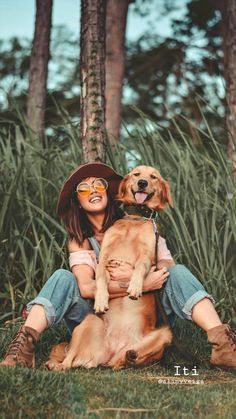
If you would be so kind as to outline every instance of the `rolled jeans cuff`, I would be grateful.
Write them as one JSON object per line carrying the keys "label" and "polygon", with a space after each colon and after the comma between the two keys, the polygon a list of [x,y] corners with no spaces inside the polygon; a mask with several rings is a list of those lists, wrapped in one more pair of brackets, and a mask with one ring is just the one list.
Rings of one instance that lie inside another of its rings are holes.
{"label": "rolled jeans cuff", "polygon": [[214,305],[215,303],[215,301],[212,296],[205,291],[203,290],[199,290],[190,297],[186,302],[182,310],[185,314],[188,320],[192,320],[192,310],[195,305],[200,301],[205,298],[207,298],[211,300]]}
{"label": "rolled jeans cuff", "polygon": [[28,303],[26,307],[27,313],[29,313],[32,308],[32,306],[36,304],[41,305],[44,307],[45,315],[47,320],[48,326],[46,327],[49,327],[53,325],[56,319],[56,313],[54,307],[51,302],[47,299],[43,297],[36,297],[35,299]]}

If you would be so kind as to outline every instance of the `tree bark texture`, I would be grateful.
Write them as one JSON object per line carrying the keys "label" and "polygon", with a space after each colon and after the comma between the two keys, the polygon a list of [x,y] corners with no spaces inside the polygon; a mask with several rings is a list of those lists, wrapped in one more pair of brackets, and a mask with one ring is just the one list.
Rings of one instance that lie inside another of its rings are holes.
{"label": "tree bark texture", "polygon": [[30,61],[29,78],[29,90],[27,104],[27,116],[29,125],[33,131],[37,134],[41,141],[44,142],[45,109],[48,70],[49,50],[51,26],[52,14],[52,0],[36,0],[36,10],[35,29]]}
{"label": "tree bark texture", "polygon": [[80,40],[81,44],[80,63],[81,99],[80,105],[81,109],[81,125],[82,147],[82,162],[103,161],[104,163],[106,155],[105,109],[105,17],[106,1],[102,0],[81,0],[81,33]]}
{"label": "tree bark texture", "polygon": [[121,102],[122,98],[122,91],[125,68],[125,38],[127,15],[130,0],[107,0],[106,19],[106,88],[105,92],[106,104],[106,129],[111,143],[116,143],[120,133],[121,119],[121,112],[122,106]]}
{"label": "tree bark texture", "polygon": [[224,72],[226,83],[226,95],[227,99],[226,112],[226,122],[227,128],[229,132],[228,147],[228,153],[229,157],[232,162],[235,176],[236,176],[236,151],[235,147],[236,143],[236,0],[228,0],[224,2],[221,9],[223,17],[223,31],[224,53]]}

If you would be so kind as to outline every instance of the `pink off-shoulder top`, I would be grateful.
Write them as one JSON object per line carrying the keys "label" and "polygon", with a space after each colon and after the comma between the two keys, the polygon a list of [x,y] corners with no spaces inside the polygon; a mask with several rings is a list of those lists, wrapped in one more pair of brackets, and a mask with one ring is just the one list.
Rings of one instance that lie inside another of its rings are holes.
{"label": "pink off-shoulder top", "polygon": [[[70,269],[71,269],[76,265],[80,265],[84,264],[88,265],[93,268],[92,269],[96,270],[97,261],[96,257],[95,252],[94,250],[81,250],[74,252],[70,253],[69,257],[69,261]],[[160,236],[159,235],[158,244],[158,263],[159,263],[164,260],[173,261],[173,259],[169,250],[166,244],[166,240]]]}

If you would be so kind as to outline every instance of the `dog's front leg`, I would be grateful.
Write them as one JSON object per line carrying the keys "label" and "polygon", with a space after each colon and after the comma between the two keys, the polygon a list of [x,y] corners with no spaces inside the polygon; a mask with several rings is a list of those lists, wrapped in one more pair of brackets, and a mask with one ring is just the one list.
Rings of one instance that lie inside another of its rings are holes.
{"label": "dog's front leg", "polygon": [[105,254],[101,254],[99,263],[96,270],[96,288],[95,299],[94,308],[96,313],[104,313],[109,307],[108,303],[109,301],[108,285],[110,278],[109,272],[106,269],[106,264],[108,256],[108,255]]}
{"label": "dog's front leg", "polygon": [[135,264],[135,268],[131,277],[129,286],[127,290],[128,296],[132,299],[137,299],[142,295],[143,283],[146,276],[150,270],[151,266],[151,259],[148,253],[146,251],[143,255],[138,258]]}

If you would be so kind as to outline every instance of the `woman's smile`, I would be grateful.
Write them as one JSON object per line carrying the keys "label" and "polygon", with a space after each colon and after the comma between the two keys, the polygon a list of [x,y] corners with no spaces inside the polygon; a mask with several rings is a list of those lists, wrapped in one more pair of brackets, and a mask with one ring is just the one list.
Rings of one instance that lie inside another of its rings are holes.
{"label": "woman's smile", "polygon": [[102,196],[98,195],[90,197],[89,201],[90,203],[94,203],[101,202],[102,198]]}

